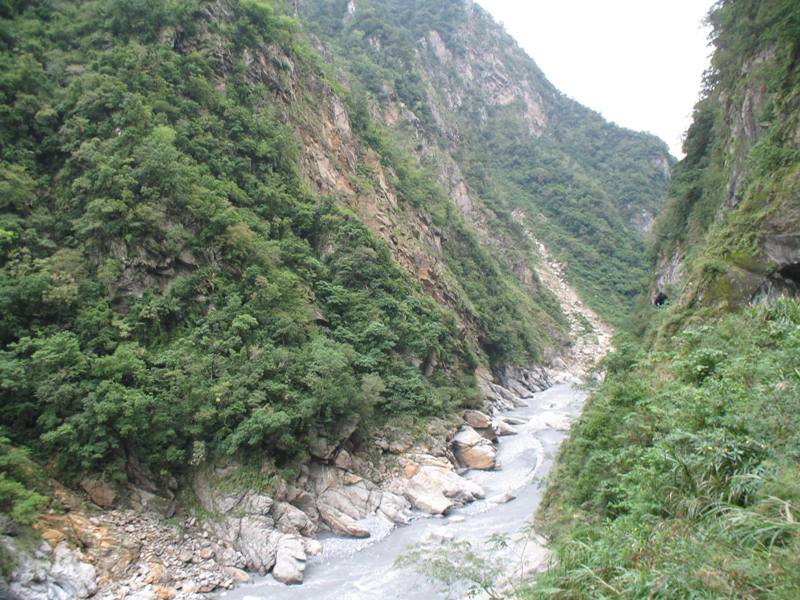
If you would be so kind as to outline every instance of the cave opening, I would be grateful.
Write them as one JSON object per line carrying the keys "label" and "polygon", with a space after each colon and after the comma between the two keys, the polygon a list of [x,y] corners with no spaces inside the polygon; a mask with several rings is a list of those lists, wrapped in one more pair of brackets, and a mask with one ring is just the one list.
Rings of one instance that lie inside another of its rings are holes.
{"label": "cave opening", "polygon": [[796,285],[800,285],[800,263],[795,263],[784,266],[778,272],[779,275],[785,279],[790,281],[796,284]]}
{"label": "cave opening", "polygon": [[664,306],[669,298],[662,292],[658,293],[656,297],[654,298],[653,303],[656,306]]}

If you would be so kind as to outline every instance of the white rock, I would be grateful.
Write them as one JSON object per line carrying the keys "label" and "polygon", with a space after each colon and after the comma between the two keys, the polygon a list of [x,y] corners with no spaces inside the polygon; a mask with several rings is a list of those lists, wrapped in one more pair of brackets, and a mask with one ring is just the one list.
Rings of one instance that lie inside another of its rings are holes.
{"label": "white rock", "polygon": [[97,592],[96,573],[94,566],[81,561],[64,541],[56,546],[54,553],[54,561],[49,571],[49,575],[57,585],[76,598],[87,598]]}
{"label": "white rock", "polygon": [[498,436],[506,436],[517,435],[518,431],[510,425],[500,419],[493,421],[492,426],[494,430]]}
{"label": "white rock", "polygon": [[404,495],[416,509],[434,515],[445,514],[451,507],[485,497],[484,491],[480,486],[456,474],[453,470],[435,466],[425,465],[419,467],[411,478],[405,482]]}
{"label": "white rock", "polygon": [[304,538],[304,545],[306,554],[311,556],[315,556],[321,554],[323,550],[323,545],[317,540],[313,538]]}

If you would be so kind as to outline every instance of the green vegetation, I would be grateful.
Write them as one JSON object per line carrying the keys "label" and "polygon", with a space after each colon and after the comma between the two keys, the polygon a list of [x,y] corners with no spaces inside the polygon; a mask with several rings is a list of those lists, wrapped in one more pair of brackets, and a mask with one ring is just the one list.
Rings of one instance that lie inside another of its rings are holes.
{"label": "green vegetation", "polygon": [[[561,95],[545,78],[538,68],[479,7],[455,0],[434,3],[403,0],[362,0],[348,17],[346,0],[324,0],[302,4],[303,23],[334,50],[336,73],[349,73],[353,85],[364,86],[378,108],[394,101],[413,111],[429,143],[451,151],[494,234],[504,240],[511,262],[522,262],[535,252],[517,218],[520,210],[526,227],[547,244],[566,265],[569,278],[591,305],[611,321],[622,321],[647,278],[643,228],[659,206],[667,185],[670,160],[665,145],[653,136],[631,132],[608,123],[598,115]],[[518,100],[508,105],[494,103],[490,92],[474,82],[506,78],[511,86],[527,80],[537,89],[548,124],[543,136],[532,135],[527,119],[528,107]],[[452,58],[447,62],[414,51],[435,30]],[[468,67],[475,71],[473,80],[465,80],[461,61],[483,54],[496,54],[503,64],[500,74],[484,71],[490,67],[479,60]],[[433,170],[442,167],[441,159],[427,147],[420,158]],[[392,132],[400,139],[411,137],[417,145],[416,131],[400,123]],[[460,140],[453,151],[453,138]]]}
{"label": "green vegetation", "polygon": [[685,142],[686,158],[674,168],[669,205],[657,223],[653,256],[664,260],[681,253],[685,270],[684,289],[666,290],[670,300],[662,307],[641,312],[635,332],[617,338],[618,351],[606,358],[607,378],[595,391],[561,455],[540,514],[554,541],[558,562],[525,593],[540,598],[795,598],[799,596],[800,504],[800,302],[790,294],[764,293],[763,283],[778,268],[764,248],[767,238],[797,235],[800,156],[797,151],[800,29],[800,7],[791,1],[724,0],[716,4],[709,17],[716,49],[704,92]]}
{"label": "green vegetation", "polygon": [[[74,3],[42,0],[0,7],[0,95],[0,420],[14,449],[28,446],[67,480],[97,470],[120,474],[132,454],[158,475],[179,474],[222,455],[266,455],[281,465],[305,458],[309,431],[356,415],[365,423],[395,415],[425,416],[445,413],[474,398],[474,352],[460,334],[457,315],[430,298],[395,262],[388,247],[339,202],[312,194],[300,176],[298,145],[286,111],[263,81],[254,80],[246,67],[253,49],[267,53],[302,82],[321,77],[311,50],[299,36],[297,24],[266,0],[233,1],[218,15],[210,3],[101,0]],[[1,510],[28,522],[40,499],[20,493],[16,471],[5,472]],[[527,360],[539,347],[512,338],[513,348],[497,348],[497,360]],[[413,195],[409,182],[430,186],[422,174],[396,166],[406,194]],[[427,378],[413,363],[433,359],[444,366]],[[484,264],[464,263],[464,276],[476,279]],[[520,315],[512,311],[507,315],[475,315],[506,324]],[[486,259],[478,248],[469,260]]]}
{"label": "green vegetation", "polygon": [[800,71],[796,59],[800,45],[800,13],[795,2],[779,0],[764,2],[731,0],[719,3],[709,16],[715,52],[706,78],[703,98],[695,108],[694,120],[685,139],[686,158],[675,167],[666,210],[655,223],[653,257],[667,258],[680,248],[685,252],[686,280],[695,284],[685,289],[670,290],[668,294],[690,310],[676,317],[672,326],[661,333],[667,337],[699,307],[715,313],[740,307],[750,299],[764,275],[772,270],[763,248],[767,236],[795,233],[800,225],[800,211],[796,200],[800,184],[800,161],[796,133],[800,120]]}
{"label": "green vegetation", "polygon": [[795,561],[800,548],[800,465],[800,304],[793,300],[779,300],[769,305],[726,317],[719,322],[683,332],[668,352],[645,352],[636,344],[625,345],[608,359],[608,381],[596,390],[562,455],[545,502],[544,514],[554,535],[559,564],[536,582],[535,597],[782,598],[796,598],[800,592],[800,572]]}
{"label": "green vegetation", "polygon": [[[244,465],[267,461],[288,478],[307,457],[310,434],[355,419],[365,428],[389,419],[418,420],[475,405],[478,394],[473,374],[477,365],[531,364],[562,338],[566,323],[556,300],[537,281],[524,288],[501,253],[486,247],[455,209],[427,166],[418,164],[402,141],[372,121],[362,84],[346,89],[336,83],[280,0],[66,1],[0,2],[0,428],[0,512],[29,525],[45,500],[32,490],[32,472],[74,483],[88,473],[105,473],[111,480],[125,480],[125,466],[136,457],[161,484],[222,458],[234,457]],[[300,132],[321,132],[320,99],[337,93],[346,102],[353,129],[358,193],[375,195],[377,183],[364,158],[375,153],[405,211],[419,216],[442,240],[439,296],[426,289],[398,264],[390,246],[376,236],[352,209],[351,198],[315,193],[307,183]]]}

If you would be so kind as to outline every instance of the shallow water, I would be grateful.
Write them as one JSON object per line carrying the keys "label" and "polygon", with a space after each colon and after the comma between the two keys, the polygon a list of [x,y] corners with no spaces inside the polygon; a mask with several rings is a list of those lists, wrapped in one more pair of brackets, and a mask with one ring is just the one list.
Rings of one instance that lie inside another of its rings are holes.
{"label": "shallow water", "polygon": [[[225,600],[277,600],[284,599],[347,600],[446,598],[447,594],[412,568],[395,568],[394,563],[397,558],[423,541],[431,530],[445,526],[459,540],[467,540],[479,549],[491,534],[513,535],[526,527],[541,500],[543,480],[551,469],[558,447],[567,434],[562,428],[579,413],[586,394],[572,384],[558,384],[528,399],[529,405],[506,414],[527,419],[527,423],[513,426],[520,434],[500,438],[497,454],[501,469],[493,471],[471,471],[465,476],[484,487],[487,498],[454,510],[444,517],[420,516],[408,525],[395,527],[382,517],[376,516],[362,521],[372,533],[371,538],[360,540],[331,536],[320,539],[324,547],[322,555],[309,559],[305,573],[305,583],[299,586],[286,586],[267,576],[219,596]],[[496,504],[488,500],[508,491],[517,497],[509,503]]]}

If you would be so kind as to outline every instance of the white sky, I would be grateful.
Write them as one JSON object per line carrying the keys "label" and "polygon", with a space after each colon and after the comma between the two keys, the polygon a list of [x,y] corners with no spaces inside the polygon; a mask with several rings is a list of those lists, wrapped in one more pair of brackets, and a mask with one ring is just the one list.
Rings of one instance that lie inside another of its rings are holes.
{"label": "white sky", "polygon": [[699,94],[702,78],[710,53],[707,43],[707,32],[700,24],[714,0],[476,0],[479,4],[505,25],[506,29],[538,64],[550,81],[564,93],[600,113],[607,119],[631,129],[652,132],[668,143],[674,156],[682,156],[681,139],[691,120],[691,113]]}

